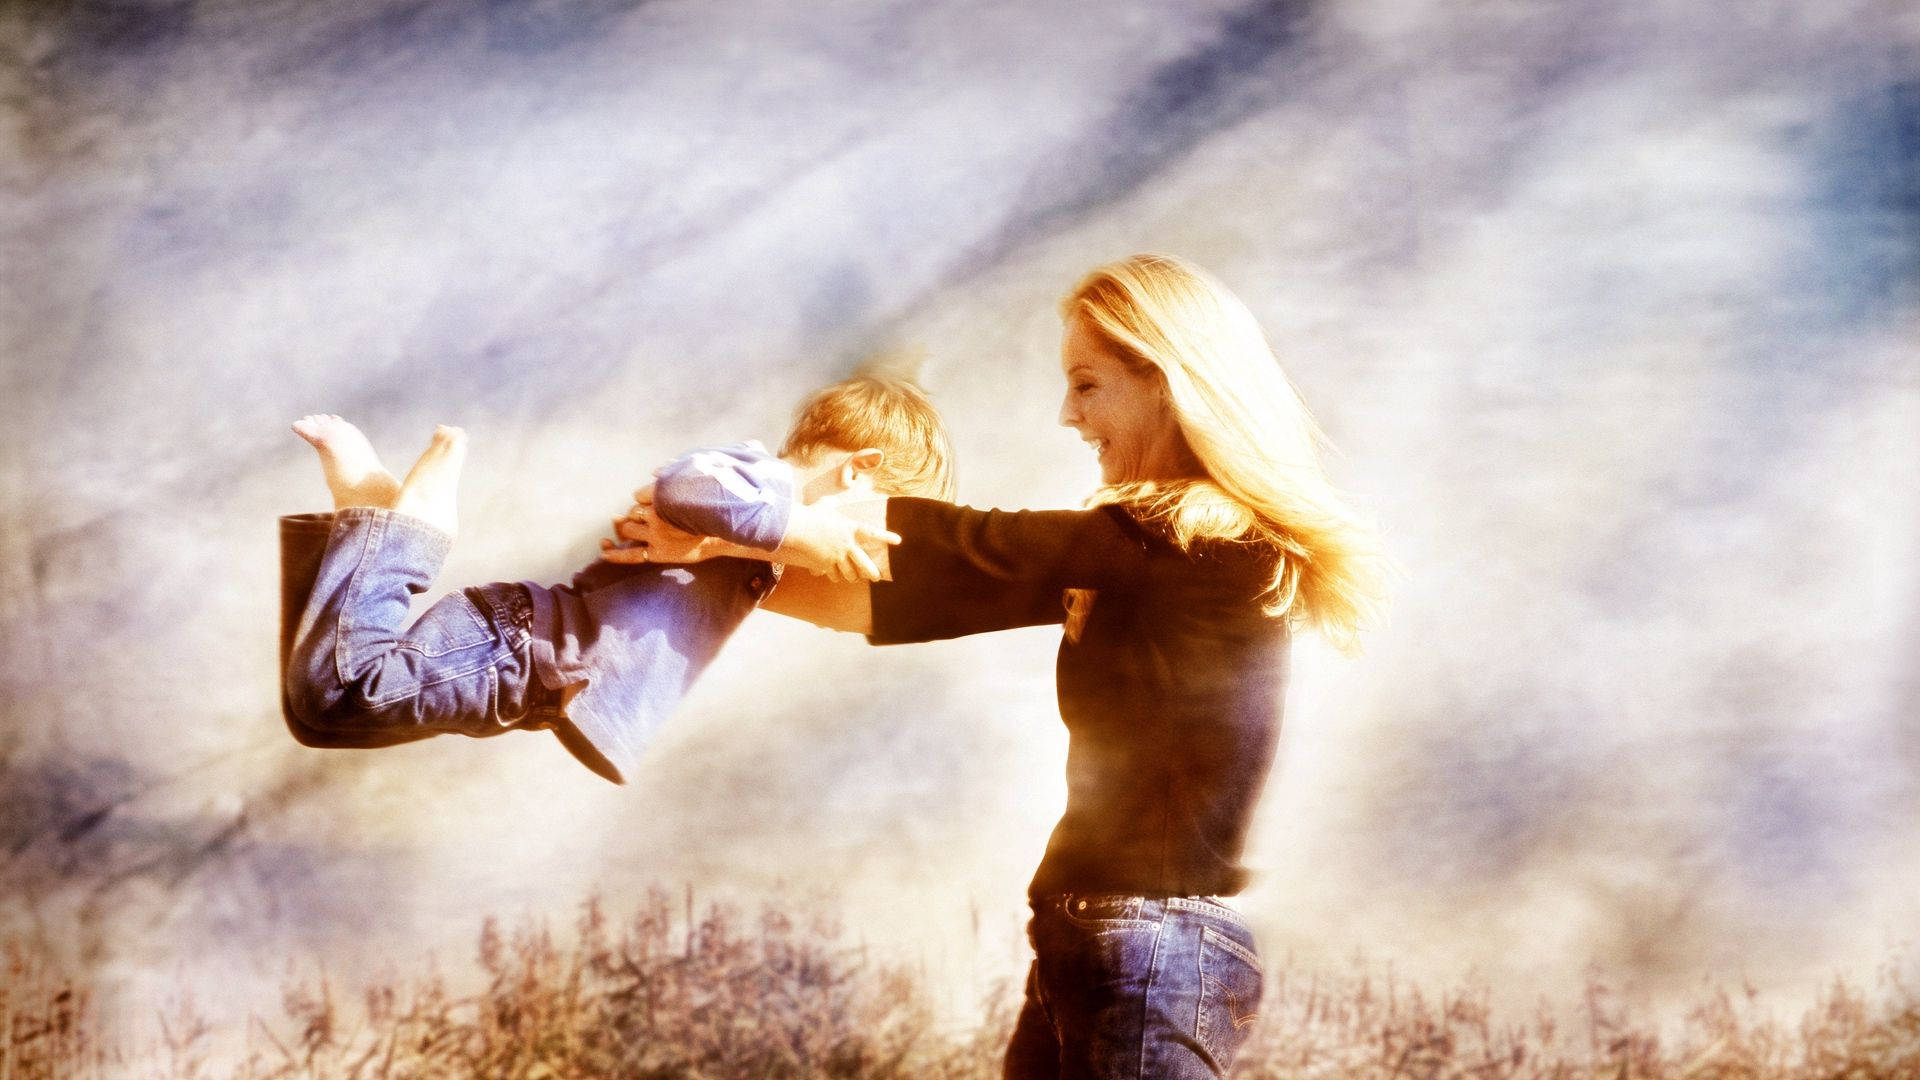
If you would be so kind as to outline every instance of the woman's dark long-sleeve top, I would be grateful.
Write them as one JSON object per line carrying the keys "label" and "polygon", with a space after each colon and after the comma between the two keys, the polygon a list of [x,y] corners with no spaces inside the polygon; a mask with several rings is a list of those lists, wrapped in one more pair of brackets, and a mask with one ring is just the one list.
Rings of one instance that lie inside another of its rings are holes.
{"label": "woman's dark long-sleeve top", "polygon": [[1226,896],[1242,889],[1248,874],[1239,862],[1251,816],[1273,759],[1288,669],[1288,634],[1284,622],[1262,614],[1260,595],[1271,580],[1275,555],[1254,545],[1202,541],[1183,553],[1155,525],[1143,524],[1115,505],[1080,511],[982,511],[931,500],[897,497],[890,500],[886,525],[904,539],[891,550],[892,580],[871,585],[874,644],[919,642],[1063,621],[1065,589],[1098,590],[1079,640],[1063,640],[1057,662],[1058,703],[1069,734],[1068,804],[1028,891],[1035,898],[1064,892]]}

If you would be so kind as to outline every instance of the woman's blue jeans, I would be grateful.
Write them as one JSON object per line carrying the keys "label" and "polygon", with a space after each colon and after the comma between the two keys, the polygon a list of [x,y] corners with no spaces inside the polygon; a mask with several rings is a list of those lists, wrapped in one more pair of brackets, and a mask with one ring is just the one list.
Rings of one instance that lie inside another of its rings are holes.
{"label": "woman's blue jeans", "polygon": [[1036,900],[1028,933],[1037,954],[1028,976],[1025,1001],[1004,1061],[1007,1080],[1195,1080],[1225,1077],[1257,1014],[1263,980],[1251,930],[1239,913],[1209,898],[1064,894]]}
{"label": "woman's blue jeans", "polygon": [[530,666],[531,606],[521,585],[499,583],[448,593],[408,625],[411,597],[428,589],[450,550],[451,538],[419,519],[381,508],[351,507],[332,513],[281,517],[283,713],[291,732],[306,746],[379,748],[446,732],[482,736],[526,726],[544,726],[542,713],[551,711]]}

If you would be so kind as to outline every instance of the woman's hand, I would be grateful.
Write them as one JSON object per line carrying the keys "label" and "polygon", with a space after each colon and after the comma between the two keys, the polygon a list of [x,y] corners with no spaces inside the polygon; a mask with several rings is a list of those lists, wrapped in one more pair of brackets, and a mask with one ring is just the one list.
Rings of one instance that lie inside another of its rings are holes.
{"label": "woman's hand", "polygon": [[[613,519],[612,524],[616,539],[601,538],[602,557],[611,562],[631,564],[651,563],[686,564],[740,553],[743,549],[716,538],[698,536],[681,531],[636,506],[627,516]],[[751,557],[763,557],[764,553],[755,551]]]}
{"label": "woman's hand", "polygon": [[634,492],[635,503],[625,515],[612,519],[613,539],[601,538],[602,558],[611,562],[629,564],[655,563],[684,564],[719,557],[743,555],[750,558],[764,558],[766,553],[747,549],[715,537],[704,537],[683,531],[658,517],[653,507],[653,487],[651,483]]}
{"label": "woman's hand", "polygon": [[786,536],[775,555],[781,560],[804,567],[833,581],[860,583],[877,581],[886,576],[875,559],[887,546],[901,542],[900,537],[882,527],[858,521],[831,505],[796,503],[792,508]]}
{"label": "woman's hand", "polygon": [[660,518],[653,508],[652,485],[635,491],[635,504],[626,515],[612,520],[615,538],[601,540],[602,557],[612,562],[631,564],[649,563],[684,564],[719,557],[736,557],[784,562],[803,567],[836,582],[872,582],[885,576],[874,556],[901,538],[881,527],[856,521],[831,506],[793,504],[786,537],[778,549],[771,553],[716,538],[691,535]]}

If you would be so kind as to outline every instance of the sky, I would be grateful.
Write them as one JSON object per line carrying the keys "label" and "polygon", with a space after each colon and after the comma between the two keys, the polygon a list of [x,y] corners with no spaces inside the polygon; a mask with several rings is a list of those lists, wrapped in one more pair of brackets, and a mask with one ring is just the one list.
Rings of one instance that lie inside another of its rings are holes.
{"label": "sky", "polygon": [[1357,953],[1436,982],[1476,972],[1521,1002],[1576,986],[1590,963],[1662,1002],[1712,979],[1747,980],[1788,1000],[1892,958],[1920,916],[1920,691],[1920,10],[1888,0],[1823,5],[1365,0],[1087,4],[606,0],[10,1],[0,9],[0,931],[40,940],[92,975],[130,1018],[186,987],[210,1010],[258,1010],[293,965],[358,976],[417,954],[466,955],[484,915],[569,917],[594,889],[615,909],[654,882],[753,905],[771,896],[841,910],[852,934],[934,971],[958,1016],[1023,960],[1024,886],[1065,798],[1048,629],[892,649],[759,614],[727,646],[627,787],[606,785],[537,734],[350,753],[296,746],[277,716],[275,516],[327,508],[319,470],[287,423],[316,410],[354,419],[399,469],[441,421],[469,430],[460,539],[440,586],[568,576],[654,464],[693,444],[779,436],[803,393],[883,356],[912,367],[953,429],[964,503],[1073,507],[1098,481],[1089,451],[1059,425],[1057,298],[1090,266],[1136,251],[1172,251],[1206,266],[1246,300],[1337,448],[1330,470],[1378,522],[1404,571],[1389,625],[1352,661],[1299,640],[1281,747],[1247,855],[1258,876],[1241,900],[1269,957],[1336,966]]}

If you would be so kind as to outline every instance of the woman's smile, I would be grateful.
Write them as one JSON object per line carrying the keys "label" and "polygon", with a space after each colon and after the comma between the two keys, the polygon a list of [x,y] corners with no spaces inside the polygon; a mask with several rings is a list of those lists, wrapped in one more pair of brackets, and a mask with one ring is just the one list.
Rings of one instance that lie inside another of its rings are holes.
{"label": "woman's smile", "polygon": [[1103,483],[1111,484],[1194,475],[1195,463],[1168,405],[1162,375],[1150,365],[1131,365],[1082,317],[1069,320],[1062,346],[1062,367],[1067,386],[1059,418],[1061,425],[1073,428],[1094,453],[1101,467]]}

